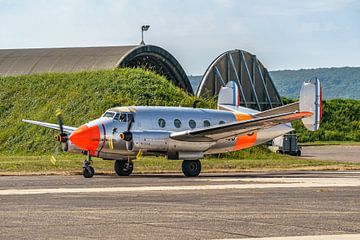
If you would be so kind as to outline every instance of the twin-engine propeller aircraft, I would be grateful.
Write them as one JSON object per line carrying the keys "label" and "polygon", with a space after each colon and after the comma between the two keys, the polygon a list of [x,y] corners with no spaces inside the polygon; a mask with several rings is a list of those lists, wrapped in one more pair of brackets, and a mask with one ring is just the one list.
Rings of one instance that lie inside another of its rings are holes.
{"label": "twin-engine propeller aircraft", "polygon": [[221,88],[218,98],[218,110],[196,108],[176,107],[140,106],[128,107],[117,107],[109,109],[99,118],[77,128],[63,125],[62,117],[58,114],[58,124],[53,124],[28,120],[22,120],[25,122],[61,131],[56,137],[57,141],[61,142],[63,151],[88,155],[83,165],[83,176],[90,179],[94,174],[91,157],[97,157],[107,160],[115,160],[115,173],[120,176],[129,176],[133,170],[133,161],[138,155],[153,156],[163,155],[172,160],[183,160],[182,169],[185,176],[191,177],[198,176],[201,170],[201,159],[208,154],[215,154],[240,150],[264,143],[293,130],[289,122],[294,120],[301,119],[308,130],[314,131],[318,129],[322,118],[321,89],[320,83],[318,79],[313,83],[304,83],[300,92],[300,101],[287,105],[261,112],[240,106],[240,98],[238,86],[234,81],[228,82],[226,86]]}

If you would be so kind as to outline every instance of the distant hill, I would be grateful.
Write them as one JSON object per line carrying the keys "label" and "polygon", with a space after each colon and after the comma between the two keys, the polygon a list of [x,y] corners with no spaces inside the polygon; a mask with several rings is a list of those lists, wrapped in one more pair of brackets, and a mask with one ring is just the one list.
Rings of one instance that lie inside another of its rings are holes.
{"label": "distant hill", "polygon": [[[271,71],[270,73],[275,84],[281,96],[293,98],[298,98],[299,91],[303,82],[318,77],[321,81],[323,85],[323,93],[324,99],[345,98],[356,99],[360,99],[360,67],[342,67],[340,68],[324,68],[312,69],[290,70]],[[189,76],[189,78],[195,92],[201,80],[201,76]]]}
{"label": "distant hill", "polygon": [[324,99],[345,98],[356,99],[360,99],[360,67],[342,67],[340,68],[325,68],[311,69],[291,70],[271,71],[270,73],[277,88],[281,96],[284,96],[292,98],[297,98],[303,81],[309,80],[315,77],[318,77],[322,83],[323,89],[323,95]]}

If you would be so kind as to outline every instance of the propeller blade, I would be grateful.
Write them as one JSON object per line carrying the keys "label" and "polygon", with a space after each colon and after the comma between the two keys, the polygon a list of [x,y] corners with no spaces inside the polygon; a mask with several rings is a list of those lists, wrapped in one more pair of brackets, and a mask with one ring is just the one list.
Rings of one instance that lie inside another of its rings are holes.
{"label": "propeller blade", "polygon": [[140,149],[136,156],[136,160],[140,160],[142,158],[143,154],[144,153],[140,150],[142,149]]}
{"label": "propeller blade", "polygon": [[66,152],[68,151],[68,142],[63,142],[61,143],[62,149],[65,153]]}
{"label": "propeller blade", "polygon": [[126,146],[127,151],[132,151],[133,149],[133,141],[132,140],[130,141],[126,141],[125,145],[126,143]]}
{"label": "propeller blade", "polygon": [[57,142],[58,140],[61,144],[61,147],[64,152],[67,152],[68,150],[68,137],[67,133],[64,132],[63,126],[63,122],[61,109],[58,108],[56,111],[56,115],[58,124],[59,126],[60,134],[58,134],[55,138]]}
{"label": "propeller blade", "polygon": [[63,134],[63,126],[62,113],[60,109],[57,109],[56,112],[57,119],[59,126],[60,130],[60,134]]}
{"label": "propeller blade", "polygon": [[[131,118],[130,117],[128,124],[127,132],[128,130],[128,133],[131,129],[132,124],[134,120]],[[129,116],[131,116],[130,114]]]}
{"label": "propeller blade", "polygon": [[58,145],[56,145],[54,149],[54,154],[51,156],[50,161],[53,165],[56,165],[58,153],[59,152]]}

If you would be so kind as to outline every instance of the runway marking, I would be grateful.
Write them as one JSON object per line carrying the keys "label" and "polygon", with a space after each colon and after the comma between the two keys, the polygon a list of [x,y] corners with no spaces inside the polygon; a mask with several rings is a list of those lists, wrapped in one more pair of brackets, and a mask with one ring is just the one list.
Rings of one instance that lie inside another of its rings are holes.
{"label": "runway marking", "polygon": [[[355,187],[360,186],[360,178],[256,178],[252,179],[241,179],[243,183],[239,182],[240,179],[233,179],[235,183],[229,184],[218,184],[174,186],[153,186],[131,187],[126,187],[78,188],[60,188],[38,189],[12,189],[0,190],[0,195],[26,195],[49,194],[72,193],[93,193],[138,192],[161,191],[187,191],[210,190],[224,190],[247,189],[256,189],[279,188],[305,188],[328,187]],[[223,179],[217,179],[220,182],[225,180]]]}
{"label": "runway marking", "polygon": [[345,240],[356,240],[360,239],[360,234],[339,234],[337,235],[323,235],[303,236],[299,236],[279,237],[275,237],[255,238],[240,238],[242,239],[236,238],[218,239],[221,240],[268,240],[340,240],[338,239]]}

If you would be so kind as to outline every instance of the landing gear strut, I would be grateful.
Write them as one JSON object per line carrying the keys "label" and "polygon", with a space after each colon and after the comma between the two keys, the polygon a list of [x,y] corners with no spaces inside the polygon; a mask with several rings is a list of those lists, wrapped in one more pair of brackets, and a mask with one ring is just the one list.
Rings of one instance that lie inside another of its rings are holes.
{"label": "landing gear strut", "polygon": [[201,171],[201,162],[198,160],[184,160],[182,164],[182,170],[183,172],[186,177],[195,177],[199,175]]}
{"label": "landing gear strut", "polygon": [[88,159],[84,160],[83,167],[83,176],[86,178],[92,178],[95,172],[93,167],[91,166],[92,162],[90,153],[88,150],[87,154],[87,158]]}
{"label": "landing gear strut", "polygon": [[116,160],[114,165],[114,169],[118,177],[119,176],[127,176],[131,175],[131,174],[133,170],[133,162],[130,160]]}

